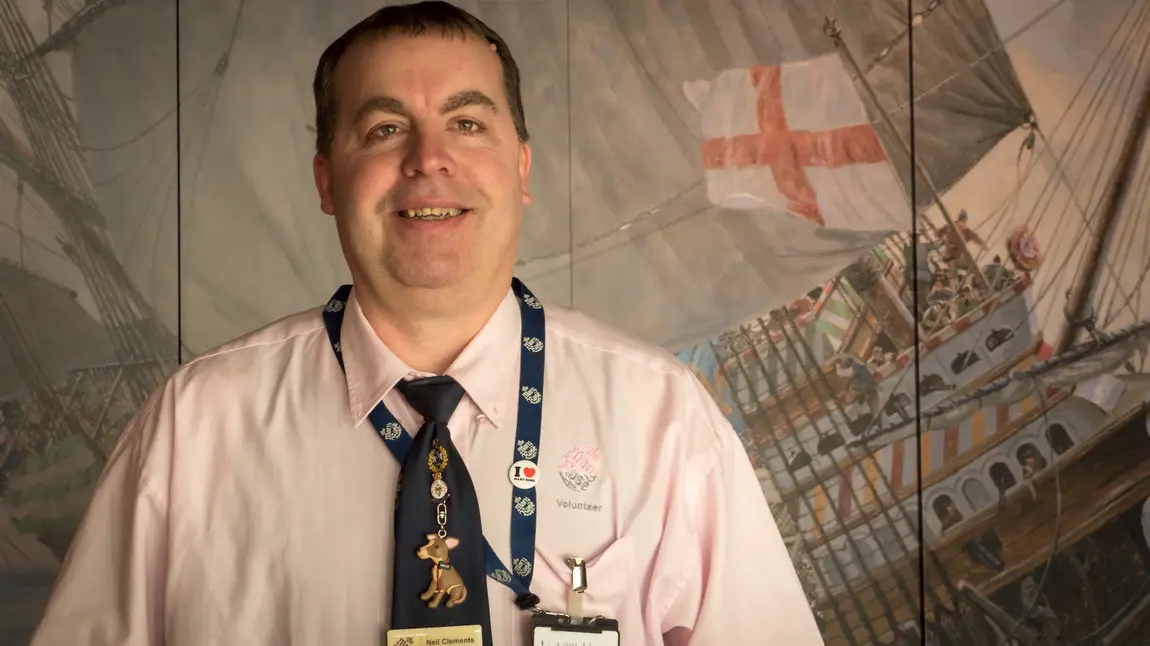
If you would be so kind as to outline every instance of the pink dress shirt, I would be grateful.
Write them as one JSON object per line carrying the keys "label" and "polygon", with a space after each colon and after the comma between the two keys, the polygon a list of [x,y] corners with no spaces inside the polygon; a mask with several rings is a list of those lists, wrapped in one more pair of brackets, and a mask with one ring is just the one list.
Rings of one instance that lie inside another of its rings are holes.
{"label": "pink dress shirt", "polygon": [[[422,422],[392,386],[415,375],[375,336],[352,295],[343,328],[346,380],[331,352],[318,309],[293,315],[196,358],[178,369],[132,421],[109,460],[31,646],[363,646],[384,644],[391,606],[392,523],[398,465],[365,417],[381,398],[410,433]],[[665,351],[631,340],[575,312],[548,305],[543,433],[539,456],[537,551],[532,589],[547,610],[565,611],[570,576],[565,556],[588,559],[585,613],[619,619],[622,646],[755,644],[761,646],[805,646],[823,643],[753,470],[731,426],[691,372]],[[511,486],[508,477],[516,419],[520,324],[517,302],[510,291],[496,313],[448,370],[468,393],[450,421],[451,435],[476,484],[486,537],[504,562],[508,561]],[[488,578],[493,642],[498,645],[530,646],[529,615],[515,607],[510,589]]]}

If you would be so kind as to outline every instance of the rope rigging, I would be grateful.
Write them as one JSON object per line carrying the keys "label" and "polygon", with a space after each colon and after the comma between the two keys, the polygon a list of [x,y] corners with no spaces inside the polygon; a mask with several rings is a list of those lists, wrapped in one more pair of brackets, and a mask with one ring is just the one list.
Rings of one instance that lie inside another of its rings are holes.
{"label": "rope rigging", "polygon": [[[1099,82],[1096,90],[1083,110],[1085,117],[1076,124],[1062,155],[1051,154],[1056,171],[1049,175],[1025,219],[1024,226],[1035,231],[1052,210],[1051,205],[1058,194],[1056,182],[1061,179],[1070,193],[1070,199],[1063,201],[1063,206],[1052,229],[1057,233],[1065,229],[1071,206],[1076,206],[1083,219],[1071,235],[1063,235],[1054,241],[1064,241],[1068,249],[1051,248],[1050,252],[1053,257],[1071,256],[1082,235],[1089,230],[1094,215],[1088,215],[1065,171],[1065,160],[1076,157],[1088,138],[1091,144],[1079,166],[1096,168],[1086,204],[1093,203],[1106,177],[1104,162],[1112,151],[1120,133],[1117,129],[1104,128],[1103,124],[1127,122],[1126,113],[1134,108],[1131,100],[1146,57],[1150,35],[1142,33],[1150,22],[1147,18],[1150,7],[1144,3],[1132,2],[1110,39],[1052,131],[1051,137],[1057,132],[1066,117],[1075,111],[1078,96],[1090,81],[1094,70],[1103,59],[1134,7],[1141,6],[1137,19],[1131,23],[1123,42],[1110,58],[1110,63]],[[1069,267],[1061,262],[1041,289],[1031,311],[1044,302],[1047,294],[1059,284],[1057,278]],[[1016,188],[1003,204],[1002,211],[1015,200],[1039,161],[1038,156],[1033,155]],[[1142,44],[1137,64],[1132,65],[1121,75],[1117,74],[1119,63],[1131,53],[1132,45]],[[1042,129],[1036,129],[1045,151],[1051,152],[1055,149]],[[1108,130],[1108,138],[1086,136],[1093,127]],[[995,226],[988,236],[992,238],[1009,219],[997,216]],[[1073,275],[1081,274],[1084,256],[1079,254]],[[1105,265],[1112,278],[1118,278],[1112,263],[1107,258]],[[1125,94],[1119,98],[1115,88],[1126,88]],[[982,249],[977,257],[982,258],[990,250]],[[1046,312],[1047,319],[1056,310]]]}
{"label": "rope rigging", "polygon": [[[37,220],[50,229],[58,236],[64,235],[62,230],[36,203],[29,199],[21,188],[22,182],[18,179],[12,179],[0,174],[0,180],[15,187],[17,194],[16,214],[29,213],[35,216]],[[70,263],[71,259],[63,255],[60,251],[49,246],[41,241],[29,236],[23,227],[6,222],[0,222],[0,227],[14,233],[23,239],[17,244],[22,244],[26,247],[35,247],[59,260]],[[24,256],[25,264],[35,264],[29,262],[27,256]]]}
{"label": "rope rigging", "polygon": [[[160,323],[150,304],[143,298],[122,267],[103,228],[102,215],[96,210],[92,184],[78,146],[78,130],[60,86],[43,59],[22,11],[14,0],[0,0],[0,50],[6,55],[0,70],[20,118],[18,122],[29,143],[30,152],[14,152],[28,182],[50,207],[64,234],[56,238],[70,264],[79,269],[121,363],[132,367],[123,383],[133,401],[141,403],[166,375],[165,359],[169,339],[173,350],[177,345]],[[113,4],[113,0],[85,5],[85,20],[92,19]],[[40,361],[34,353],[25,357],[31,364]]]}
{"label": "rope rigging", "polygon": [[[796,540],[816,564],[814,569],[827,596],[832,601],[845,589],[848,602],[874,640],[881,634],[872,623],[869,615],[855,597],[862,588],[853,587],[864,583],[847,575],[847,567],[840,562],[834,540],[828,536],[827,528],[815,519],[812,527],[817,533],[820,545],[826,548],[828,559],[819,558],[807,544],[808,534],[806,530],[801,530]],[[882,613],[892,626],[897,625],[887,592],[879,583],[858,537],[852,532],[845,532],[840,541],[853,557],[865,579],[869,580],[882,609]],[[726,349],[735,359],[735,364],[751,392],[752,400],[759,407],[763,397],[752,385],[760,381],[751,377],[752,370],[747,366],[732,339],[728,339]],[[794,374],[787,362],[783,361],[780,349],[768,333],[767,340],[790,388],[795,389],[802,377]],[[897,510],[882,510],[894,532],[903,557],[910,554],[910,548],[898,526],[888,514],[892,511],[901,511],[912,532],[914,526],[901,507]],[[896,570],[893,576],[909,607],[915,607],[918,596],[910,593],[906,580]],[[789,438],[798,438],[802,421],[794,419],[784,410],[784,421],[790,433]],[[855,643],[838,602],[832,602],[832,610],[837,616],[850,643]],[[886,552],[890,547],[879,544],[877,548],[886,563],[892,565],[905,561],[896,554],[894,558]],[[811,500],[805,496],[800,496],[801,504],[808,515],[814,520],[818,515]],[[804,397],[798,401],[807,419],[814,419],[816,414]],[[833,585],[827,582],[823,571],[828,561],[839,581]],[[784,444],[769,422],[767,428],[774,444],[780,447]],[[836,504],[828,506],[841,527],[846,524]],[[751,354],[759,370],[765,373],[766,367],[757,351]],[[713,345],[722,371],[726,372],[724,358],[726,354]],[[875,482],[867,482],[874,499],[881,497]],[[859,493],[850,487],[848,491],[855,505],[860,505]],[[773,383],[767,382],[771,397],[779,397],[779,392]],[[792,469],[786,469],[794,484],[798,486],[798,476]],[[745,326],[740,329],[740,335],[749,340],[749,329]],[[816,469],[812,462],[797,468]],[[790,335],[786,334],[783,338],[787,345],[791,345]],[[811,369],[804,361],[801,367],[805,373]],[[874,534],[875,526],[867,519],[866,523]],[[839,469],[838,476],[843,477],[844,471]]]}
{"label": "rope rigging", "polygon": [[[1072,205],[1076,206],[1083,220],[1083,228],[1092,229],[1093,236],[1112,236],[1113,230],[1097,231],[1103,224],[1095,224],[1095,218],[1106,215],[1106,209],[1121,209],[1123,204],[1113,202],[1121,196],[1112,193],[1119,189],[1115,181],[1126,176],[1130,169],[1112,164],[1106,173],[1109,149],[1105,149],[1098,163],[1096,175],[1087,203],[1097,205],[1096,210],[1087,217],[1085,208],[1076,200],[1065,203],[1064,210]],[[1141,71],[1150,49],[1150,34],[1142,34],[1140,39],[1142,44],[1137,63],[1130,66],[1123,79],[1127,91],[1120,102],[1121,112],[1116,123],[1136,123],[1136,112],[1142,96],[1136,95],[1137,90],[1146,88],[1147,75]],[[1144,135],[1140,132],[1123,132],[1118,128],[1110,128],[1109,146],[1124,153],[1129,144],[1135,144]],[[1107,254],[1103,253],[1100,260],[1112,280],[1115,289],[1121,289],[1121,285],[1114,267]],[[1075,282],[1084,277],[1086,254],[1082,254],[1074,278]],[[1096,270],[1086,289],[1096,290],[1097,276]],[[1059,175],[1065,178],[1065,171],[1059,166]],[[1120,156],[1116,163],[1126,163]],[[1107,201],[1103,204],[1099,204],[1104,197]],[[1138,313],[1132,312],[1137,320]],[[1096,192],[1099,200],[1095,202]],[[1072,190],[1071,196],[1076,197]]]}
{"label": "rope rigging", "polygon": [[[1114,43],[1134,8],[1139,6],[1137,0],[1133,0],[1102,48],[1102,53],[1096,58],[1069,100],[1066,108],[1049,131],[1050,137],[1054,137],[1066,122],[1097,69],[1104,59],[1106,53]],[[1031,154],[1029,162],[1008,199],[991,215],[996,225],[985,238],[992,239],[997,236],[999,228],[1006,224],[1006,219],[1001,217],[1006,209],[1016,202],[1023,186],[1029,178],[1039,160]],[[1084,111],[1091,114],[1095,102],[1105,95],[1106,91],[1100,87],[1092,96]],[[1028,143],[1034,134],[1043,135],[1043,130],[1038,129],[1036,120],[1032,118],[1027,127],[1030,133],[1027,138]],[[1106,83],[1115,68],[1118,58],[1117,53],[1103,75],[1102,81]],[[1085,123],[1078,121],[1076,126],[1069,136],[1071,142],[1079,142],[1078,135]],[[1133,29],[1127,35],[1126,40],[1119,47],[1119,52],[1125,51],[1133,34]],[[1053,178],[1048,178],[1047,182],[1040,191],[1040,196],[1045,194],[1053,182]],[[1040,210],[1036,207],[1028,216],[1028,220]],[[1051,149],[1048,141],[1046,141],[1047,149]],[[1023,150],[1019,150],[1019,160]],[[1067,155],[1071,152],[1067,150],[1063,155]],[[1022,34],[1023,29],[1014,35]],[[980,252],[980,259],[984,252]],[[1030,26],[1036,23],[1032,21]]]}
{"label": "rope rigging", "polygon": [[[1032,131],[1043,143],[1043,148],[1053,160],[1055,172],[1049,173],[1024,220],[1023,226],[1032,231],[1037,230],[1052,211],[1052,203],[1060,195],[1059,180],[1063,180],[1068,189],[1072,188],[1064,172],[1065,160],[1078,158],[1083,145],[1090,144],[1084,158],[1093,162],[1097,169],[1087,203],[1093,202],[1105,176],[1103,163],[1113,148],[1119,133],[1114,129],[1109,129],[1109,140],[1089,136],[1094,128],[1102,128],[1105,123],[1121,123],[1125,112],[1133,109],[1130,98],[1137,84],[1134,80],[1146,58],[1150,34],[1142,34],[1150,24],[1150,5],[1133,0],[1074,94],[1067,107],[1051,130],[1051,136],[1057,133],[1071,114],[1085,115],[1076,124],[1061,155],[1052,154],[1054,149],[1041,127]],[[1063,205],[1051,230],[1058,233],[1066,229],[1071,205],[1077,205],[1084,215],[1073,234],[1058,236],[1048,255],[1057,258],[1072,257],[1080,240],[1088,231],[1091,218],[1087,216],[1072,189],[1069,199],[1062,199]],[[1003,212],[1017,205],[1022,190],[1042,158],[1033,154],[1015,187],[995,212],[995,224],[986,239],[993,239],[1010,220]],[[1011,330],[1016,333],[1029,319],[1071,268],[1070,263],[1054,263],[1053,270],[1044,272],[1044,281],[1027,313]],[[1078,101],[1102,61],[1108,58],[1109,63],[1085,105],[1078,111]],[[1130,55],[1135,45],[1142,45],[1139,63],[1119,75],[1119,63]],[[952,311],[964,296],[963,289],[955,289],[950,297],[940,302],[937,307]],[[1078,253],[1078,261],[1074,267],[1074,275],[1081,273],[1085,255]],[[985,245],[974,258],[978,262],[991,252],[991,248]],[[1052,308],[1047,310],[1040,327],[1045,327],[1050,316],[1060,310]],[[1111,53],[1111,47],[1121,32],[1126,34],[1121,44]],[[1139,7],[1137,18],[1124,29],[1133,10]],[[1119,88],[1126,88],[1125,98],[1118,96]],[[1088,160],[1080,165],[1090,165]]]}

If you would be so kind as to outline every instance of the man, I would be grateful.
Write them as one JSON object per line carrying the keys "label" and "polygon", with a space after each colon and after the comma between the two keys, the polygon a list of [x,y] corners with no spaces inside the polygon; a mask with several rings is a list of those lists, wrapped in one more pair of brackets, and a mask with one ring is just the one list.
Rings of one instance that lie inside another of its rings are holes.
{"label": "man", "polygon": [[963,248],[971,244],[984,247],[985,243],[981,238],[969,225],[969,216],[964,208],[959,213],[952,226],[946,226],[943,233],[944,241],[944,261],[947,267],[947,272],[952,281],[957,285],[956,279],[961,266],[965,261],[963,254]]}
{"label": "man", "polygon": [[[334,219],[354,283],[322,308],[300,312],[182,365],[129,425],[99,484],[32,645],[316,645],[401,643],[407,629],[478,630],[483,644],[531,644],[536,610],[616,619],[623,645],[748,643],[793,646],[822,643],[786,550],[739,441],[700,383],[670,355],[612,332],[578,314],[540,303],[511,279],[531,162],[516,65],[502,39],[472,16],[441,2],[380,9],[325,50],[315,76],[317,151],[313,169],[321,208]],[[573,595],[572,573],[585,574],[586,590]]]}
{"label": "man", "polygon": [[882,408],[878,384],[868,365],[852,355],[844,354],[835,359],[836,374],[843,382],[845,387],[841,395],[844,401],[849,404],[851,418],[849,425],[854,433],[858,435],[868,428],[877,428],[879,424],[877,420]]}
{"label": "man", "polygon": [[917,238],[910,239],[904,246],[904,278],[903,293],[908,307],[913,307],[915,290],[919,293],[918,307],[920,316],[924,313],[928,305],[927,299],[920,296],[928,294],[932,287],[938,274],[936,263],[931,259],[931,254],[936,251],[938,246],[930,237],[926,231],[919,231]]}

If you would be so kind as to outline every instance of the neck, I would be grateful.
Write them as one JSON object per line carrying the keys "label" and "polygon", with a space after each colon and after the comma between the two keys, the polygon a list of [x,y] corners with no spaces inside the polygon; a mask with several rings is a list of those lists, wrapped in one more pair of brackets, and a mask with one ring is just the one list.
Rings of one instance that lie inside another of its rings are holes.
{"label": "neck", "polygon": [[[506,294],[507,285],[472,299],[444,298],[439,295],[407,295],[397,298],[387,298],[374,294],[359,299],[359,305],[376,335],[400,360],[416,371],[434,374],[443,374],[484,326],[498,308]],[[446,301],[448,306],[440,306]]]}

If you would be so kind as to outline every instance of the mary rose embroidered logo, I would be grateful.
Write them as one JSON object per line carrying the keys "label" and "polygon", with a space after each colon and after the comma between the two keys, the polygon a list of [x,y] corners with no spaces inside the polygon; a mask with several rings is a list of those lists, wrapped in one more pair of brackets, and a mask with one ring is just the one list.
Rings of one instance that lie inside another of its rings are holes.
{"label": "mary rose embroidered logo", "polygon": [[576,447],[564,455],[560,462],[559,471],[562,480],[567,487],[578,492],[584,492],[597,479],[600,454],[599,447],[592,445]]}

